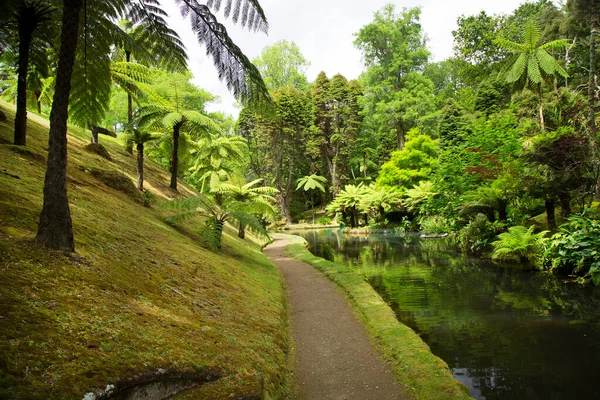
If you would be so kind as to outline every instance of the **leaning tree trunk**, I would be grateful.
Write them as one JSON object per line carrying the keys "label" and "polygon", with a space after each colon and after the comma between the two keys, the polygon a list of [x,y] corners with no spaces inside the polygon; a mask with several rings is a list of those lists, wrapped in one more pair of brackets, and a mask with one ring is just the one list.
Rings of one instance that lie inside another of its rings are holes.
{"label": "leaning tree trunk", "polygon": [[[133,119],[133,106],[132,95],[128,91],[127,95],[128,107],[127,111],[128,121],[128,122],[130,126]],[[126,152],[130,154],[133,154],[133,143],[131,142],[127,142],[125,148]],[[130,62],[131,54],[130,50],[125,52],[126,58],[126,62]]]}
{"label": "leaning tree trunk", "polygon": [[171,160],[171,179],[170,186],[173,190],[177,191],[177,184],[178,162],[178,153],[179,145],[180,129],[181,125],[177,124],[173,128],[173,144]]}
{"label": "leaning tree trunk", "polygon": [[17,96],[16,105],[16,113],[14,125],[14,145],[26,145],[27,102],[27,79],[29,59],[29,53],[33,32],[36,28],[36,24],[31,22],[28,18],[20,18],[18,27],[19,31],[19,47],[18,70]]}
{"label": "leaning tree trunk", "polygon": [[241,221],[239,224],[238,233],[238,237],[242,239],[245,239],[245,228],[243,223]]}
{"label": "leaning tree trunk", "polygon": [[74,251],[74,242],[72,224],[68,200],[66,183],[67,161],[67,127],[69,98],[71,86],[71,79],[77,44],[79,23],[79,16],[83,0],[64,0],[61,40],[57,70],[56,85],[50,119],[49,146],[48,157],[43,194],[43,205],[36,239],[50,248],[70,251]]}
{"label": "leaning tree trunk", "polygon": [[546,198],[545,201],[545,207],[547,218],[548,225],[549,229],[554,230],[558,227],[557,226],[555,214],[555,202],[554,198]]}
{"label": "leaning tree trunk", "polygon": [[140,191],[144,190],[143,184],[144,180],[144,144],[142,143],[138,143],[136,147],[137,153],[137,169],[138,177],[137,182],[138,182],[137,186]]}

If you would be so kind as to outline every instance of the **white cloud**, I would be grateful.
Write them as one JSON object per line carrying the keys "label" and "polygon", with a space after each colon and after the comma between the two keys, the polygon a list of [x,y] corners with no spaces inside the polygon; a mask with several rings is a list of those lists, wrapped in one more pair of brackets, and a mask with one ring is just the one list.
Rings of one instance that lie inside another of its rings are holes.
{"label": "white cloud", "polygon": [[[221,22],[226,26],[231,37],[250,59],[256,57],[264,47],[283,39],[296,42],[307,59],[312,63],[307,73],[309,80],[314,80],[320,71],[324,71],[330,76],[340,73],[350,79],[358,77],[363,68],[360,53],[353,45],[354,33],[372,20],[373,13],[387,4],[390,0],[372,0],[368,2],[353,0],[261,0],[261,4],[270,23],[269,34],[247,32],[221,18]],[[418,6],[422,8],[422,28],[429,38],[429,48],[432,53],[432,59],[437,61],[445,59],[452,54],[452,30],[456,29],[457,16],[475,14],[484,9],[487,13],[511,13],[523,0],[484,1],[468,0],[406,0],[393,2],[397,8]],[[236,115],[239,111],[234,107],[235,100],[223,83],[219,81],[216,70],[191,31],[188,22],[182,19],[176,6],[172,0],[163,0],[163,4],[171,17],[170,24],[181,36],[187,48],[190,59],[190,66],[195,78],[194,83],[220,97],[220,102],[209,105],[210,110],[217,110]]]}

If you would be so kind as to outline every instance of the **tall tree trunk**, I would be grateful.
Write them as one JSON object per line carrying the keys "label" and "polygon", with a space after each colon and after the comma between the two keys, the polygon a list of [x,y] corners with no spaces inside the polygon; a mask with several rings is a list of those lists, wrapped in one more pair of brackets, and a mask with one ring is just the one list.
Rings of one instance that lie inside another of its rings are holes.
{"label": "tall tree trunk", "polygon": [[397,144],[398,150],[402,150],[404,149],[405,141],[405,132],[403,122],[400,120],[397,125],[396,131],[397,135]]}
{"label": "tall tree trunk", "polygon": [[538,83],[536,87],[537,90],[536,90],[538,98],[539,106],[539,112],[540,124],[542,132],[545,132],[545,124],[543,110],[543,101],[541,89],[541,83]]}
{"label": "tall tree trunk", "polygon": [[27,104],[27,79],[29,59],[29,53],[33,32],[36,26],[30,19],[26,17],[19,18],[19,47],[18,70],[17,96],[16,105],[16,114],[14,124],[14,145],[26,145]]}
{"label": "tall tree trunk", "polygon": [[137,179],[138,185],[137,185],[139,190],[142,191],[144,190],[143,184],[144,180],[144,144],[139,142],[136,146],[137,154],[137,171],[138,175]]}
{"label": "tall tree trunk", "polygon": [[238,237],[242,239],[245,239],[245,228],[242,222],[239,223],[238,232]]}
{"label": "tall tree trunk", "polygon": [[311,192],[311,197],[312,215],[312,223],[314,226],[315,222],[315,209],[314,198],[314,194],[312,190]]}
{"label": "tall tree trunk", "polygon": [[366,157],[366,153],[367,152],[363,151],[363,178],[367,178],[367,170]]}
{"label": "tall tree trunk", "polygon": [[292,223],[290,214],[289,209],[289,200],[286,195],[285,195],[281,189],[277,189],[280,191],[277,197],[278,202],[283,214],[285,221],[286,225],[290,225]]}
{"label": "tall tree trunk", "polygon": [[180,129],[181,125],[177,124],[173,128],[173,146],[171,158],[171,179],[170,186],[172,189],[177,191],[177,184],[178,162],[178,153],[179,145]]}
{"label": "tall tree trunk", "polygon": [[[133,106],[132,97],[131,93],[127,93],[128,108],[127,110],[128,122],[130,126],[133,119]],[[127,142],[125,148],[126,152],[130,154],[133,154],[133,143],[129,142]],[[126,62],[130,62],[131,57],[131,53],[130,51],[126,51],[125,53],[126,57]]]}
{"label": "tall tree trunk", "polygon": [[36,101],[37,110],[38,114],[41,114],[41,91],[35,91],[35,95]]}
{"label": "tall tree trunk", "polygon": [[590,14],[590,37],[589,54],[590,60],[588,86],[588,130],[592,149],[592,155],[598,177],[596,183],[595,197],[596,201],[600,201],[600,174],[597,173],[600,169],[600,153],[597,134],[597,128],[595,120],[596,92],[597,85],[596,62],[596,33],[597,17],[596,0],[592,0]]}
{"label": "tall tree trunk", "polygon": [[67,161],[67,127],[69,98],[71,86],[71,79],[77,44],[80,12],[82,7],[83,0],[64,0],[61,39],[53,104],[50,117],[49,148],[43,195],[43,205],[36,239],[50,248],[70,251],[74,251],[74,242],[72,224],[68,200],[66,183]]}
{"label": "tall tree trunk", "polygon": [[380,221],[383,225],[385,222],[385,211],[384,207],[380,205],[378,208],[378,210],[380,217]]}
{"label": "tall tree trunk", "polygon": [[546,198],[545,201],[545,207],[547,218],[548,225],[549,229],[554,230],[558,227],[557,226],[555,215],[555,202],[554,198]]}
{"label": "tall tree trunk", "polygon": [[356,206],[354,206],[352,207],[351,220],[351,227],[354,228],[357,226],[358,218],[357,213]]}

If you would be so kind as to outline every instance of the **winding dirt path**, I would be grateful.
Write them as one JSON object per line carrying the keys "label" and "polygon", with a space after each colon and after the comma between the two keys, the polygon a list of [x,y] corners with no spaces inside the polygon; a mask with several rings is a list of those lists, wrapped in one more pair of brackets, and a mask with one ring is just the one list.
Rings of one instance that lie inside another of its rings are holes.
{"label": "winding dirt path", "polygon": [[274,243],[265,248],[264,253],[273,261],[283,274],[287,286],[292,316],[292,331],[296,348],[295,383],[290,395],[290,399],[323,400],[359,400],[387,400],[408,398],[394,379],[389,369],[369,341],[365,327],[356,318],[350,306],[329,280],[309,264],[289,258],[284,249],[290,240],[277,238]]}

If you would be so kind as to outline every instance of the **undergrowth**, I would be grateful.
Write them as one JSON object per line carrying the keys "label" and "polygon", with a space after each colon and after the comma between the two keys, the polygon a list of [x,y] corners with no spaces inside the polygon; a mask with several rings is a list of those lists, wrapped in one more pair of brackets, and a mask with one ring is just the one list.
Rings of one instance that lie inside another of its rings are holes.
{"label": "undergrowth", "polygon": [[[81,399],[90,388],[103,388],[121,378],[158,368],[199,369],[208,368],[222,372],[225,378],[202,389],[187,394],[188,398],[228,399],[257,391],[261,375],[266,389],[276,399],[286,388],[288,339],[285,298],[279,273],[260,251],[258,239],[237,240],[234,228],[226,228],[221,252],[214,252],[201,247],[197,231],[202,222],[199,218],[173,227],[167,224],[160,207],[144,207],[139,198],[134,200],[126,178],[133,184],[136,176],[136,159],[125,152],[116,139],[101,136],[100,140],[111,156],[111,161],[83,149],[89,143],[89,134],[79,129],[69,128],[69,160],[67,181],[77,254],[68,254],[46,250],[34,241],[41,206],[48,133],[47,120],[29,112],[27,147],[17,149],[7,144],[0,144],[0,223],[0,399]],[[148,160],[146,171],[148,197],[161,204],[171,198],[192,195],[193,191],[181,182],[179,193],[170,190],[168,173]],[[8,121],[0,123],[0,143],[11,142],[14,108],[0,102]],[[124,193],[104,179],[108,174],[127,187]],[[98,178],[90,171],[107,171]]]}

